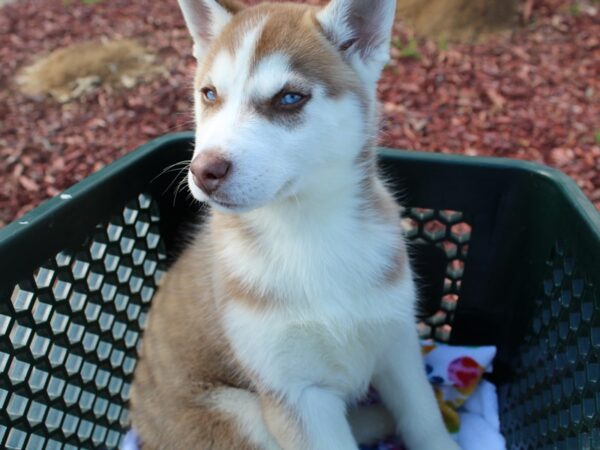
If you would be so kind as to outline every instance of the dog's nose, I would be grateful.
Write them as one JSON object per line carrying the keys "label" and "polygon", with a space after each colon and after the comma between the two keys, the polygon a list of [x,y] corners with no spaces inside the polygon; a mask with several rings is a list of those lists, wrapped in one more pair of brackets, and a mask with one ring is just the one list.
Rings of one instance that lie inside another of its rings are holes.
{"label": "dog's nose", "polygon": [[211,152],[203,152],[196,157],[192,162],[190,169],[194,179],[195,184],[208,195],[214,193],[226,179],[231,170],[232,165],[230,161],[215,153]]}

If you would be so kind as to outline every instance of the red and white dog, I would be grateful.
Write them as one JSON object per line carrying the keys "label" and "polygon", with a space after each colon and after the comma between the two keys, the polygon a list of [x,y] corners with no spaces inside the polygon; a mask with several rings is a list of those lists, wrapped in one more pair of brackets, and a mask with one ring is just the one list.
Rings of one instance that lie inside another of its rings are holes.
{"label": "red and white dog", "polygon": [[[188,179],[193,197],[212,206],[212,214],[189,247],[167,275],[153,304],[132,391],[132,422],[140,436],[143,449],[214,449],[357,450],[358,442],[387,431],[398,432],[410,450],[452,450],[459,449],[447,433],[423,367],[415,323],[416,294],[400,221],[400,209],[377,175],[374,145],[377,129],[376,85],[388,57],[396,0],[333,0],[324,8],[288,3],[267,3],[245,8],[228,0],[178,0],[194,42],[194,54],[198,62],[195,84],[196,145]],[[371,384],[377,388],[393,418],[391,430],[378,411],[351,411]]]}

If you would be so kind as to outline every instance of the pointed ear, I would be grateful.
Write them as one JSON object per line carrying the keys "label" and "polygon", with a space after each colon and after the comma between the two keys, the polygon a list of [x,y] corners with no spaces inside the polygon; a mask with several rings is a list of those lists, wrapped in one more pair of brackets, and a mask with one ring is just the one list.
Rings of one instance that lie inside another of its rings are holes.
{"label": "pointed ear", "polygon": [[360,71],[366,70],[371,77],[378,78],[382,69],[389,59],[389,50],[395,13],[396,0],[331,0],[329,4],[319,12],[317,17],[328,38],[349,61]]}
{"label": "pointed ear", "polygon": [[200,59],[213,38],[217,36],[235,13],[243,8],[233,0],[178,0],[181,9],[188,29],[194,41],[194,56],[198,59]]}

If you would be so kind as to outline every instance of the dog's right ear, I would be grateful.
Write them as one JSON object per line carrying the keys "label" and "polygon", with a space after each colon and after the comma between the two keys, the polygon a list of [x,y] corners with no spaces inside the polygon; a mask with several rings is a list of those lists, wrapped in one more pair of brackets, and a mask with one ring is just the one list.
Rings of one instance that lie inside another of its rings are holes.
{"label": "dog's right ear", "polygon": [[178,0],[181,9],[187,26],[194,42],[194,55],[196,59],[200,59],[213,38],[217,36],[235,13],[242,9],[240,5],[234,1],[230,0]]}

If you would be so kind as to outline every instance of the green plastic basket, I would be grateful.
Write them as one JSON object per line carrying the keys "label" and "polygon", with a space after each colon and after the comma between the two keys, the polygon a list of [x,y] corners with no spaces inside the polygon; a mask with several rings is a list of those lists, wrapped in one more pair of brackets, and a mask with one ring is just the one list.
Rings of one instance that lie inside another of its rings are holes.
{"label": "green plastic basket", "polygon": [[[534,164],[508,160],[380,150],[382,169],[407,208],[404,219],[421,285],[425,316],[419,326],[422,335],[461,344],[495,344],[499,350],[492,379],[499,385],[502,429],[510,449],[600,449],[600,216],[571,180],[557,171]],[[90,177],[0,231],[0,448],[13,449],[117,448],[128,423],[127,402],[138,349],[148,311],[160,277],[182,248],[177,236],[203,217],[200,207],[185,194],[175,195],[178,171],[163,173],[164,169],[191,156],[193,134],[185,133],[158,138]]]}

